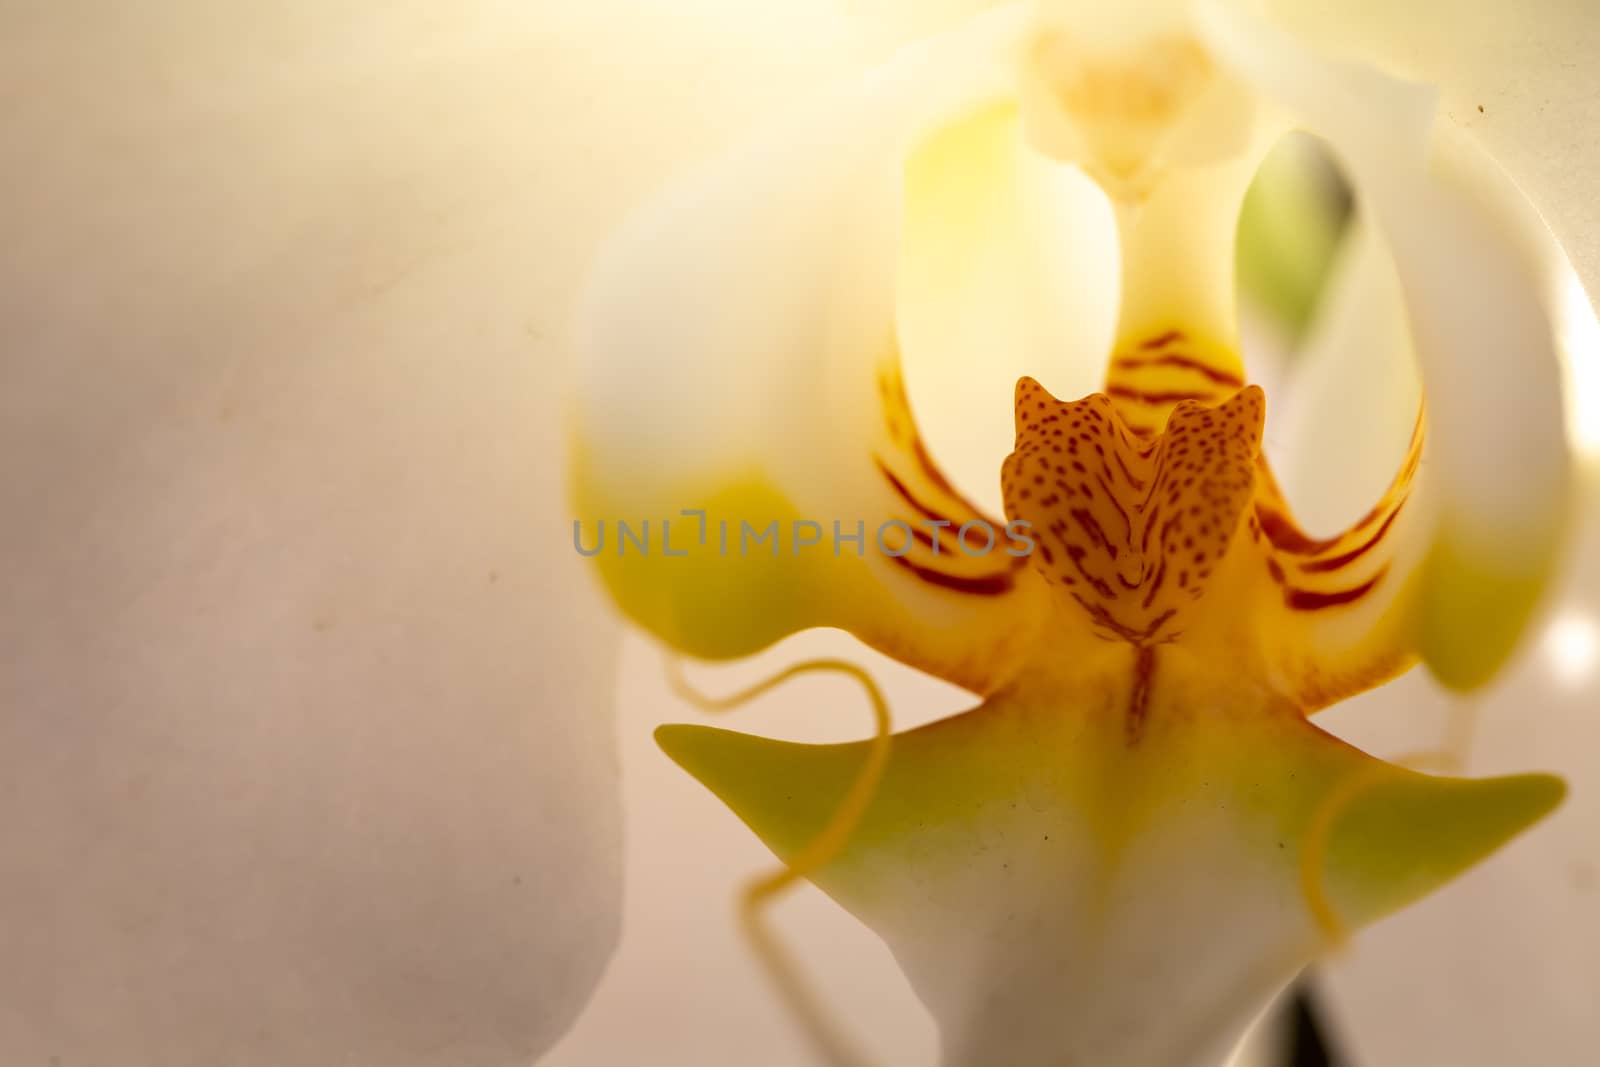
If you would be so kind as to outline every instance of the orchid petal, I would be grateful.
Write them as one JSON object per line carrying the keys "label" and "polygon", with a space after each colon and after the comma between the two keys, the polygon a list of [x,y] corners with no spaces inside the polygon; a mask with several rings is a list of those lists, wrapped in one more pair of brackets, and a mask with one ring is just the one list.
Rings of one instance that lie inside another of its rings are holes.
{"label": "orchid petal", "polygon": [[1351,0],[1334,5],[1295,0],[1267,0],[1271,17],[1303,38],[1363,59],[1401,76],[1439,87],[1441,112],[1487,150],[1534,203],[1570,256],[1590,294],[1600,293],[1600,208],[1592,194],[1592,175],[1600,165],[1593,137],[1600,97],[1595,90],[1592,57],[1600,51],[1600,22],[1585,0],[1536,0],[1512,5],[1494,0],[1431,0],[1399,4],[1376,0]]}
{"label": "orchid petal", "polygon": [[[1351,526],[1387,491],[1409,448],[1424,396],[1411,346],[1404,296],[1391,258],[1376,227],[1359,216],[1350,223],[1331,268],[1324,293],[1305,340],[1287,367],[1269,427],[1275,464],[1298,520],[1318,538],[1334,534]],[[1360,433],[1351,433],[1351,413],[1360,412]]]}
{"label": "orchid petal", "polygon": [[[1591,789],[1576,789],[1559,815],[1515,843],[1503,862],[1487,865],[1430,902],[1386,923],[1381,936],[1360,940],[1323,970],[1322,990],[1353,1059],[1363,1063],[1447,1063],[1461,1067],[1495,1067],[1512,1062],[1563,1063],[1600,1041],[1600,1018],[1587,1009],[1600,982],[1600,920],[1594,901],[1600,882],[1600,797]],[[1600,502],[1591,483],[1582,546],[1551,625],[1484,697],[1467,708],[1423,679],[1406,679],[1330,712],[1341,735],[1386,753],[1429,749],[1470,721],[1473,772],[1494,774],[1513,767],[1544,766],[1579,784],[1600,778],[1600,722],[1593,713],[1600,676],[1600,621],[1595,612],[1600,584]]]}
{"label": "orchid petal", "polygon": [[1005,5],[1013,0],[848,0],[848,13],[859,32],[874,44],[898,45],[945,31],[986,10]]}
{"label": "orchid petal", "polygon": [[[551,141],[595,85],[561,40],[497,4],[173,3],[135,9],[70,1],[13,11],[0,46],[0,143],[7,145],[0,413],[0,645],[0,838],[0,1062],[148,1067],[514,1066],[546,1050],[582,1005],[619,932],[620,831],[610,707],[617,628],[552,516],[561,509],[560,360],[552,325],[601,219],[557,218],[569,187],[597,195],[586,139],[559,153]],[[550,107],[549,115],[505,106],[508,96]]]}
{"label": "orchid petal", "polygon": [[[1393,573],[1385,599],[1410,597],[1414,620],[1396,623],[1396,641],[1413,626],[1416,646],[1434,674],[1448,685],[1465,688],[1485,682],[1511,653],[1552,572],[1565,522],[1570,488],[1556,343],[1539,266],[1501,208],[1482,199],[1438,162],[1433,150],[1434,98],[1425,88],[1392,80],[1375,70],[1319,57],[1289,35],[1219,4],[1201,5],[1203,33],[1221,60],[1331,144],[1356,186],[1360,208],[1383,230],[1406,298],[1407,317],[1427,395],[1426,509],[1407,505],[1401,542],[1426,541],[1426,552],[1413,558],[1414,587]],[[1369,121],[1374,112],[1388,116],[1384,124]]]}
{"label": "orchid petal", "polygon": [[[1560,782],[1537,774],[1479,781],[1433,779],[1375,761],[1312,727],[1289,705],[1220,674],[1206,661],[1167,645],[1142,683],[1134,648],[1106,645],[1097,657],[1074,664],[1075,684],[1022,682],[970,712],[897,736],[882,788],[843,852],[813,880],[885,939],[941,1027],[946,1064],[1087,1062],[1137,1065],[1197,1061],[1226,1051],[1278,987],[1321,950],[1321,936],[1302,889],[1307,851],[1316,852],[1329,901],[1347,924],[1369,922],[1432,890],[1487,854],[1560,801]],[[668,754],[722,798],[781,858],[793,856],[824,826],[866,756],[866,744],[798,745],[695,726],[673,726],[656,735]],[[1143,729],[1131,740],[1125,712],[1141,705]]]}
{"label": "orchid petal", "polygon": [[1020,89],[1031,140],[1050,157],[1078,162],[1122,204],[1138,203],[1176,169],[1220,164],[1246,154],[1255,129],[1255,102],[1245,87],[1217,65],[1193,35],[1188,0],[1134,0],[1109,8],[1092,0],[1040,0],[1038,27],[1030,44]]}
{"label": "orchid petal", "polygon": [[1012,446],[1012,386],[1023,375],[1041,375],[1057,391],[1076,396],[1098,389],[1116,323],[1118,250],[1113,215],[1105,197],[1079,169],[1044,158],[1026,145],[1016,110],[1002,106],[950,126],[927,140],[907,161],[904,227],[899,256],[897,314],[909,400],[931,451],[952,480],[988,512],[1000,509],[996,463]]}
{"label": "orchid petal", "polygon": [[[954,540],[962,524],[989,522],[935,466],[909,412],[898,352],[915,338],[897,336],[897,265],[905,160],[950,122],[975,121],[1004,99],[1027,12],[1009,9],[982,16],[954,32],[907,50],[864,80],[844,86],[681,185],[634,220],[599,266],[578,329],[585,364],[576,409],[573,475],[579,522],[593,546],[601,521],[634,523],[635,551],[626,554],[619,538],[595,559],[610,591],[627,614],[682,650],[709,658],[745,655],[803,627],[839,626],[912,665],[978,690],[991,689],[1015,666],[1038,615],[1037,583],[1005,546],[969,555]],[[638,523],[656,521],[658,555],[650,558],[637,545]],[[947,520],[945,532],[912,543],[909,527]],[[669,524],[680,558],[663,558],[662,524]],[[779,542],[750,540],[771,529]]]}

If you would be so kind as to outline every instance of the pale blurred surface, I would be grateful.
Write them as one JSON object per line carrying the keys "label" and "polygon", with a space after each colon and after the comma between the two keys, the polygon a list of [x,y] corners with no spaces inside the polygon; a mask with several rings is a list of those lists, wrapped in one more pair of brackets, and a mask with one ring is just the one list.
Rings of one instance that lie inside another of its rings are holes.
{"label": "pale blurred surface", "polygon": [[555,68],[572,36],[511,5],[183,4],[131,8],[97,3],[9,6],[0,54],[3,274],[0,301],[0,554],[5,561],[0,668],[0,1062],[23,1065],[520,1064],[551,1042],[581,1005],[617,934],[620,846],[611,709],[615,626],[572,555],[562,514],[558,338],[585,259],[634,177],[603,159],[610,129],[568,124],[610,72],[590,55]]}

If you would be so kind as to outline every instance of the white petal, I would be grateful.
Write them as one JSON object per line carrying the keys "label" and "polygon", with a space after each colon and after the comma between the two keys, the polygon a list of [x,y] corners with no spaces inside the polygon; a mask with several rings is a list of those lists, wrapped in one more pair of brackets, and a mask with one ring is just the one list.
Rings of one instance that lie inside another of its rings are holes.
{"label": "white petal", "polygon": [[[902,398],[898,350],[918,342],[916,321],[902,337],[896,303],[950,281],[919,276],[901,294],[897,273],[907,155],[951,122],[998,123],[998,136],[979,130],[978,144],[1006,149],[981,176],[982,202],[1011,211],[1016,177],[1004,103],[1014,89],[1015,54],[1029,12],[999,10],[912,49],[789,116],[770,117],[757,136],[672,189],[628,226],[599,266],[577,329],[585,360],[574,435],[576,500],[591,542],[599,542],[601,521],[613,524],[613,546],[599,549],[597,564],[621,607],[668,642],[699,656],[745,655],[801,628],[826,625],[846,628],[896,657],[973,688],[990,689],[1015,662],[1037,606],[1029,572],[1001,550],[967,556],[949,538],[906,557],[837,540],[838,533],[863,532],[870,543],[889,520],[922,526],[925,516],[977,522],[984,519],[931,465]],[[625,553],[615,523],[670,522],[681,559]],[[963,245],[959,227],[940,235],[917,228],[945,253]],[[775,528],[781,544],[772,551],[745,538],[746,524],[755,533]],[[986,351],[970,351],[972,372],[991,371]],[[1038,305],[1029,294],[1006,294],[1002,307]],[[996,482],[1003,452],[995,452],[991,476]],[[703,510],[705,527],[681,512]],[[914,224],[924,205],[909,205]]]}
{"label": "white petal", "polygon": [[1536,0],[1514,4],[1493,0],[1426,0],[1404,3],[1358,0],[1331,5],[1300,0],[1268,0],[1275,19],[1302,33],[1303,37],[1365,59],[1395,73],[1439,86],[1443,113],[1478,139],[1508,171],[1550,224],[1592,294],[1600,291],[1600,207],[1592,193],[1592,175],[1600,166],[1600,146],[1591,134],[1600,118],[1600,86],[1591,57],[1600,52],[1600,22],[1587,0]]}
{"label": "white petal", "polygon": [[[1270,437],[1299,516],[1316,530],[1348,523],[1380,495],[1405,451],[1420,397],[1402,287],[1380,233],[1357,217],[1328,284],[1328,293],[1302,349],[1296,353],[1275,412],[1269,412]],[[1462,132],[1447,126],[1439,129],[1435,162],[1482,201],[1493,203],[1506,213],[1510,235],[1534,265],[1536,283],[1550,313],[1564,373],[1566,424],[1572,449],[1585,458],[1600,454],[1600,326],[1564,251],[1497,164]],[[1363,433],[1349,440],[1347,413],[1361,408]]]}
{"label": "white petal", "polygon": [[754,138],[675,186],[629,223],[599,264],[577,327],[585,358],[579,403],[579,433],[602,481],[638,482],[644,463],[683,478],[745,461],[756,439],[793,420],[810,430],[846,375],[867,381],[894,337],[895,273],[904,160],[910,147],[945,124],[1006,100],[1010,56],[1026,22],[1010,10],[898,55],[892,63],[791,113],[768,117]]}
{"label": "white petal", "polygon": [[905,225],[899,257],[897,312],[909,400],[929,449],[956,484],[993,515],[1001,512],[997,458],[1009,454],[1014,438],[1013,390],[1019,377],[1042,373],[1058,394],[1077,397],[1101,389],[1119,301],[1115,222],[1105,197],[1079,169],[1044,158],[1025,145],[1017,116],[1009,112],[957,123],[921,147],[908,163]]}
{"label": "white petal", "polygon": [[849,0],[842,4],[858,31],[863,33],[872,42],[883,45],[899,44],[946,30],[977,13],[1006,4],[1011,0]]}
{"label": "white petal", "polygon": [[1203,33],[1221,59],[1330,143],[1356,185],[1361,208],[1385,233],[1406,298],[1407,317],[1426,391],[1430,435],[1423,481],[1438,516],[1419,594],[1418,637],[1423,656],[1438,677],[1458,687],[1479,684],[1505,661],[1551,573],[1567,510],[1569,483],[1559,364],[1546,295],[1544,265],[1531,258],[1514,209],[1502,207],[1438,160],[1433,138],[1434,96],[1424,88],[1395,81],[1374,69],[1319,57],[1287,34],[1213,3],[1201,5]]}
{"label": "white petal", "polygon": [[[592,163],[631,128],[595,82],[624,59],[487,5],[181,5],[122,11],[91,4],[39,6],[7,30],[0,70],[40,90],[6,94],[7,190],[0,440],[1,559],[0,765],[5,786],[0,867],[0,1061],[154,1067],[522,1066],[553,1040],[580,1006],[616,938],[618,829],[609,704],[611,623],[572,554],[559,488],[558,331],[583,263],[621,201],[663,165],[599,172]],[[663,85],[693,69],[647,69]]]}
{"label": "white petal", "polygon": [[1135,0],[1110,6],[1086,0],[1042,0],[1037,28],[1027,51],[1023,79],[1023,105],[1031,141],[1052,158],[1077,161],[1122,204],[1140,202],[1175,169],[1226,162],[1248,153],[1256,123],[1256,101],[1248,89],[1215,63],[1194,37],[1188,0]]}
{"label": "white petal", "polygon": [[1267,442],[1296,516],[1313,536],[1328,536],[1353,525],[1384,495],[1406,455],[1423,398],[1406,321],[1404,297],[1388,251],[1375,227],[1357,218],[1347,230],[1304,344],[1291,360],[1275,405],[1269,405]]}
{"label": "white petal", "polygon": [[1600,532],[1591,485],[1586,528],[1579,540],[1576,567],[1557,600],[1553,619],[1504,679],[1468,706],[1454,702],[1419,678],[1408,679],[1327,713],[1320,721],[1374,752],[1430,751],[1472,722],[1468,767],[1476,775],[1534,766],[1556,770],[1576,785],[1561,812],[1509,848],[1503,859],[1469,875],[1435,898],[1387,922],[1373,936],[1360,939],[1326,969],[1324,988],[1351,1054],[1358,1063],[1447,1063],[1464,1067],[1501,1067],[1508,1063],[1577,1063],[1600,1042],[1600,1019],[1590,1008],[1600,981],[1600,850],[1600,794],[1583,784],[1600,780],[1600,722],[1593,713],[1600,690],[1593,640],[1600,617]]}

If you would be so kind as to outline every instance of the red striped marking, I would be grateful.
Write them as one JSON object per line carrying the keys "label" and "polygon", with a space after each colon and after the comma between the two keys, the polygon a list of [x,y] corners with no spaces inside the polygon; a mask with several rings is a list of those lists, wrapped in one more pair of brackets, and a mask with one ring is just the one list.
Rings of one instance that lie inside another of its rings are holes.
{"label": "red striped marking", "polygon": [[[1187,400],[1202,401],[1211,401],[1216,399],[1216,393],[1209,391],[1146,391],[1120,384],[1112,384],[1107,386],[1105,393],[1112,397],[1150,404],[1158,404],[1175,403]],[[1138,428],[1130,426],[1136,433],[1140,432]]]}
{"label": "red striped marking", "polygon": [[1166,559],[1163,555],[1154,576],[1150,588],[1142,602],[1142,607],[1148,609],[1152,604],[1164,581],[1167,568]]}
{"label": "red striped marking", "polygon": [[1132,370],[1151,367],[1171,366],[1195,372],[1218,384],[1240,388],[1245,382],[1236,375],[1216,368],[1197,358],[1179,353],[1170,353],[1158,356],[1146,357],[1123,356],[1114,361],[1114,366],[1121,369]]}
{"label": "red striped marking", "polygon": [[[1096,474],[1096,480],[1104,493],[1107,501],[1117,513],[1125,528],[1127,538],[1131,540],[1133,530],[1133,526],[1127,512],[1102,475]],[[1116,559],[1116,554],[1113,550],[1111,558]]]}
{"label": "red striped marking", "polygon": [[881,473],[900,497],[908,504],[924,516],[935,521],[954,522],[949,517],[935,509],[923,504],[887,466],[880,458],[874,456],[874,461]]}
{"label": "red striped marking", "polygon": [[1066,542],[1059,532],[1053,531],[1062,543],[1068,556],[1081,578],[1085,581],[1103,598],[1109,600],[1116,600],[1116,593],[1105,581],[1089,573],[1082,563],[1087,550],[1080,546]]}
{"label": "red striped marking", "polygon": [[922,472],[936,488],[948,494],[959,498],[958,494],[935,463],[919,437],[914,436],[911,442],[912,454]]}
{"label": "red striped marking", "polygon": [[955,575],[933,568],[923,566],[903,556],[891,556],[894,562],[909,571],[918,578],[930,584],[966,594],[988,596],[1002,595],[1013,589],[1014,579],[1010,572],[968,577]]}
{"label": "red striped marking", "polygon": [[[973,576],[959,575],[915,562],[903,554],[889,557],[923,581],[939,587],[967,594],[990,596],[1004,594],[1013,588],[1015,579],[1013,573],[1027,565],[1027,556],[1013,557],[1007,571]],[[961,525],[936,509],[925,505],[888,467],[880,457],[874,456],[874,462],[882,475],[903,501],[928,519],[948,524],[938,528],[939,544],[944,545],[944,536],[959,537],[956,528]],[[936,555],[934,535],[922,527],[906,523],[912,534],[912,543],[921,543]],[[976,520],[988,522],[992,529],[1003,529],[1004,525],[987,520],[969,506]],[[957,550],[950,548],[951,555]]]}
{"label": "red striped marking", "polygon": [[1091,512],[1083,508],[1072,508],[1069,513],[1090,536],[1093,540],[1097,541],[1113,562],[1118,558],[1118,548],[1108,537],[1105,532]]}
{"label": "red striped marking", "polygon": [[1137,744],[1141,737],[1148,710],[1150,694],[1155,663],[1155,650],[1149,646],[1140,645],[1137,650],[1126,723],[1127,739],[1130,745]]}
{"label": "red striped marking", "polygon": [[1181,331],[1174,329],[1148,339],[1141,343],[1140,348],[1147,350],[1155,350],[1175,341],[1183,340],[1185,336]]}
{"label": "red striped marking", "polygon": [[1274,547],[1291,554],[1309,556],[1318,554],[1336,546],[1341,538],[1336,537],[1323,540],[1316,540],[1308,537],[1286,516],[1257,503],[1256,515],[1263,532]]}
{"label": "red striped marking", "polygon": [[1338,570],[1360,558],[1375,547],[1387,534],[1398,516],[1401,505],[1397,504],[1375,533],[1367,541],[1353,549],[1336,556],[1304,562],[1299,565],[1302,571],[1310,573],[1323,573]]}
{"label": "red striped marking", "polygon": [[1114,457],[1124,478],[1132,489],[1137,492],[1145,489],[1146,485],[1143,480],[1135,477],[1128,468],[1120,452],[1115,452]]}
{"label": "red striped marking", "polygon": [[[1116,636],[1105,640],[1120,639],[1139,646],[1148,644],[1161,627],[1177,613],[1175,608],[1169,609],[1158,616],[1142,631],[1134,630],[1114,618],[1103,604],[1089,602],[1076,592],[1072,596],[1090,615],[1093,623],[1111,631]],[[1177,634],[1162,639],[1171,641]]]}
{"label": "red striped marking", "polygon": [[1367,581],[1355,587],[1331,592],[1312,591],[1288,587],[1284,592],[1286,606],[1293,610],[1302,611],[1312,611],[1349,604],[1363,597],[1374,588],[1387,572],[1386,566],[1382,571]]}

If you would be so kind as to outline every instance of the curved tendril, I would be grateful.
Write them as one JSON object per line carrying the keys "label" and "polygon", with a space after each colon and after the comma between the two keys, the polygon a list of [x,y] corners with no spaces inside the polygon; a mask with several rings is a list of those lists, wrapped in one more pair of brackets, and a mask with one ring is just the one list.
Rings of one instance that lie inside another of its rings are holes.
{"label": "curved tendril", "polygon": [[[1323,800],[1312,816],[1301,851],[1299,872],[1301,889],[1308,909],[1324,937],[1327,949],[1337,952],[1348,941],[1349,931],[1328,899],[1324,876],[1324,868],[1330,835],[1338,817],[1363,793],[1373,785],[1383,770],[1381,764],[1344,782]],[[1395,757],[1390,763],[1412,770],[1456,774],[1462,773],[1467,762],[1477,721],[1477,704],[1467,703],[1454,707],[1439,748],[1414,751]]]}
{"label": "curved tendril", "polygon": [[881,689],[862,667],[843,659],[821,658],[799,662],[764,680],[728,696],[712,697],[694,688],[684,674],[680,657],[667,657],[668,682],[678,697],[708,713],[733,710],[801,674],[831,672],[849,675],[861,684],[871,701],[875,728],[863,765],[825,827],[785,865],[748,883],[741,891],[739,911],[742,929],[772,983],[823,1059],[836,1067],[856,1067],[867,1062],[840,1031],[824,1004],[780,940],[767,926],[765,910],[784,892],[831,862],[845,846],[873,799],[887,765],[892,739],[891,713]]}
{"label": "curved tendril", "polygon": [[1350,933],[1327,896],[1324,871],[1331,831],[1337,819],[1357,798],[1374,784],[1379,775],[1378,769],[1374,768],[1346,780],[1324,798],[1313,814],[1307,828],[1300,854],[1299,877],[1302,895],[1313,920],[1323,936],[1326,950],[1335,951],[1343,948]]}
{"label": "curved tendril", "polygon": [[1452,704],[1447,710],[1447,721],[1442,745],[1452,761],[1452,773],[1464,773],[1475,742],[1481,705],[1477,699],[1466,699]]}

